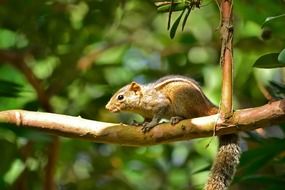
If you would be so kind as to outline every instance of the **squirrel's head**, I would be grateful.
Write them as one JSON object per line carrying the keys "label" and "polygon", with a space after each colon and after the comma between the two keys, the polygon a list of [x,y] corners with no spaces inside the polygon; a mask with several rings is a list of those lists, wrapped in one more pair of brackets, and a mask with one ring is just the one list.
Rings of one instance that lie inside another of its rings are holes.
{"label": "squirrel's head", "polygon": [[133,83],[127,85],[123,87],[115,93],[109,101],[106,106],[106,110],[107,109],[112,112],[127,111],[133,111],[140,102],[140,99],[142,94],[141,89],[141,85],[135,82],[131,82]]}

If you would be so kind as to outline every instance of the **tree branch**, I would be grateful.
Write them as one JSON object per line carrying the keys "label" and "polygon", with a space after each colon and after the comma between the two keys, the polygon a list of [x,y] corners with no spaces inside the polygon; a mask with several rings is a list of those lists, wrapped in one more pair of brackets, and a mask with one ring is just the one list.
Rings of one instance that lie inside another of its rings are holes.
{"label": "tree branch", "polygon": [[221,25],[220,30],[222,45],[221,49],[220,64],[222,67],[223,78],[222,87],[221,111],[222,120],[223,119],[225,120],[231,116],[233,112],[232,103],[232,85],[233,81],[232,77],[233,65],[232,45],[233,41],[233,37],[232,4],[232,0],[222,0],[220,4],[221,10]]}
{"label": "tree branch", "polygon": [[0,48],[0,56],[1,60],[5,61],[21,71],[26,78],[31,85],[32,85],[35,90],[37,94],[38,99],[41,105],[46,111],[51,112],[52,112],[52,109],[50,105],[49,100],[50,99],[42,85],[41,86],[41,81],[36,77],[32,71],[27,65],[25,62],[25,58],[31,53],[29,52],[19,52],[7,50],[1,50]]}
{"label": "tree branch", "polygon": [[[81,139],[102,143],[109,143],[132,146],[142,146],[159,144],[182,140],[188,140],[196,138],[207,137],[212,136],[214,127],[219,115],[215,115],[191,119],[184,120],[173,126],[168,123],[161,124],[156,127],[146,134],[142,133],[141,128],[123,124],[101,122],[84,119],[80,117],[75,117],[57,114],[19,110],[0,111],[0,122],[5,123],[11,123],[21,127],[31,128],[35,128],[52,134]],[[218,125],[215,135],[221,135],[235,133],[241,131],[247,131],[262,127],[266,127],[275,124],[285,122],[285,99],[273,102],[259,107],[241,110],[237,110],[227,122],[226,125]]]}

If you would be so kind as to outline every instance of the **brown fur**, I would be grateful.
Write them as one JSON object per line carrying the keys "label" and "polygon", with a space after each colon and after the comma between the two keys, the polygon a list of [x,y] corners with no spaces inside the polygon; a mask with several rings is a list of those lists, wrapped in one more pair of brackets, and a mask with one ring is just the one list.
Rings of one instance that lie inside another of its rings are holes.
{"label": "brown fur", "polygon": [[[121,111],[131,111],[142,115],[146,119],[151,121],[144,124],[143,129],[142,127],[143,132],[147,132],[157,125],[162,118],[170,119],[173,118],[191,118],[215,114],[218,112],[218,108],[205,96],[198,83],[191,79],[183,76],[175,75],[163,77],[155,82],[145,85],[139,84],[134,82],[122,88],[116,93],[115,93],[106,106],[107,109],[114,112]],[[205,187],[205,190],[224,190],[228,188],[235,173],[235,169],[239,162],[240,150],[238,143],[238,138],[236,134],[226,135],[219,137],[220,144],[216,159],[213,165],[209,179]],[[118,98],[119,95],[123,95],[125,99],[119,100]]]}

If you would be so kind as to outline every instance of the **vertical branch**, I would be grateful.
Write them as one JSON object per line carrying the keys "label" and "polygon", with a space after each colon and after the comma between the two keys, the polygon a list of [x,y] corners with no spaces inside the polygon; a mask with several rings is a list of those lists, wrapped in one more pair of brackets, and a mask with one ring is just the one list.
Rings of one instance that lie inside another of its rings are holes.
{"label": "vertical branch", "polygon": [[223,77],[222,84],[222,91],[221,110],[221,114],[223,119],[227,119],[227,118],[231,117],[233,111],[232,104],[232,95],[233,67],[233,51],[232,47],[233,41],[233,20],[232,16],[233,0],[221,0],[220,4],[221,18],[221,29],[220,27],[221,41],[222,44],[221,49],[220,64],[222,67],[222,73]]}
{"label": "vertical branch", "polygon": [[[42,82],[35,76],[33,72],[27,65],[25,61],[25,57],[26,57],[28,53],[21,53],[5,50],[0,50],[0,54],[1,60],[7,61],[10,64],[17,68],[25,76],[28,81],[33,87],[35,90],[40,104],[43,109],[48,112],[53,112],[53,108],[50,104],[50,95],[47,94],[43,86],[42,87]],[[47,157],[48,155],[48,162],[45,168],[44,190],[52,190],[56,189],[54,178],[55,169],[56,165],[56,161],[58,157],[59,147],[60,143],[59,138],[58,136],[54,136],[52,137],[52,141],[50,144],[49,143]]]}
{"label": "vertical branch", "polygon": [[[233,41],[233,21],[232,16],[233,0],[219,0],[221,19],[220,33],[221,37],[221,47],[220,64],[222,68],[222,73],[223,77],[222,84],[222,97],[220,109],[221,116],[221,120],[219,125],[226,124],[228,120],[232,117],[233,113],[232,103],[233,89],[232,91],[233,83],[233,51],[232,47]],[[235,174],[237,165],[239,164],[239,160],[241,152],[240,148],[238,144],[238,134],[219,135],[219,147],[216,158],[214,162],[207,182],[205,186],[204,190],[224,190],[228,189]]]}
{"label": "vertical branch", "polygon": [[48,156],[48,162],[46,166],[45,167],[45,171],[46,173],[45,175],[44,188],[42,189],[47,190],[56,190],[55,176],[57,160],[58,160],[60,145],[60,138],[57,136],[52,136],[52,140],[48,146],[47,154]]}
{"label": "vertical branch", "polygon": [[[221,45],[221,49],[220,62],[222,69],[223,80],[222,81],[222,97],[220,110],[221,116],[221,121],[220,125],[226,124],[228,120],[232,117],[233,113],[232,103],[233,89],[232,91],[233,83],[233,51],[232,47],[233,43],[233,21],[232,16],[233,0],[220,0],[221,26],[220,25]],[[211,170],[210,175],[204,189],[207,190],[226,190],[230,185],[235,174],[237,165],[239,164],[239,160],[241,152],[238,142],[238,134],[219,135],[219,147],[217,155]]]}

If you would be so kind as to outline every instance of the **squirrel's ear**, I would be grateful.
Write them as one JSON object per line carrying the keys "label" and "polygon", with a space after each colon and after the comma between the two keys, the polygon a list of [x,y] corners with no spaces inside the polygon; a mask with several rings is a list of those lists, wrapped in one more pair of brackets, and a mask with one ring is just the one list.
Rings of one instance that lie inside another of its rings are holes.
{"label": "squirrel's ear", "polygon": [[137,83],[136,82],[132,82],[130,85],[129,89],[135,92],[140,91],[141,90],[141,86]]}

